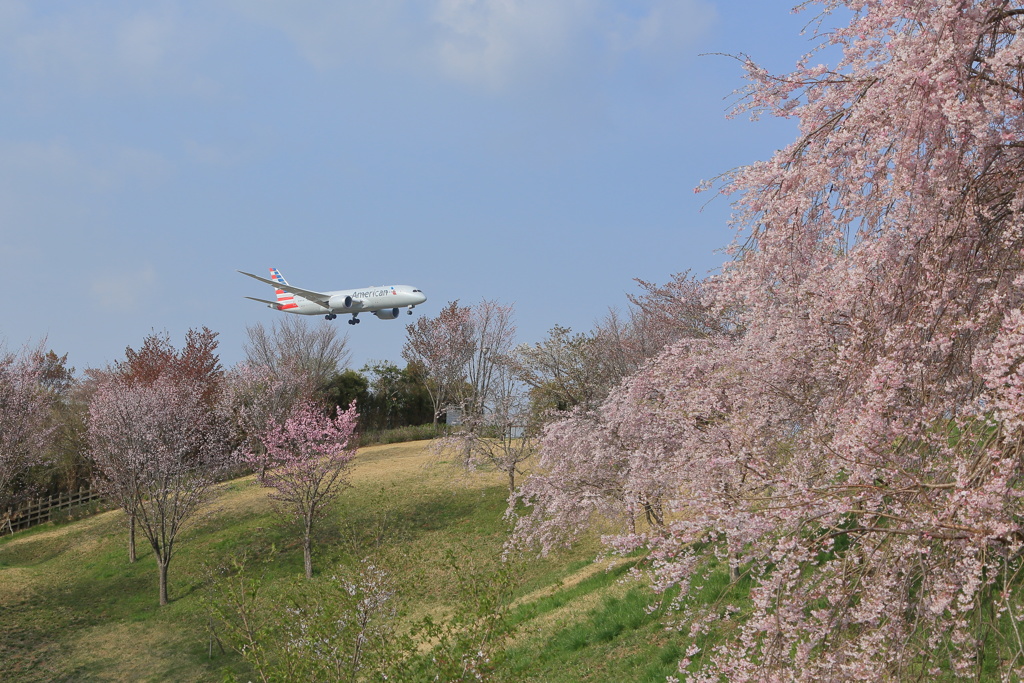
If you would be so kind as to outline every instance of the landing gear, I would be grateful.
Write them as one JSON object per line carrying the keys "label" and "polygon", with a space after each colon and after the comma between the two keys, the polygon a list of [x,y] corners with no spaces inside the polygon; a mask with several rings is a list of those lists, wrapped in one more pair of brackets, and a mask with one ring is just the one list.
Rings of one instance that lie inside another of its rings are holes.
{"label": "landing gear", "polygon": [[412,309],[415,307],[411,305],[408,308],[407,313],[408,315],[412,315],[413,313]]}
{"label": "landing gear", "polygon": [[348,324],[353,325],[359,324],[361,322],[354,314],[353,316],[348,322]]}
{"label": "landing gear", "polygon": [[333,320],[337,318],[336,314],[331,313],[324,316],[326,320]]}

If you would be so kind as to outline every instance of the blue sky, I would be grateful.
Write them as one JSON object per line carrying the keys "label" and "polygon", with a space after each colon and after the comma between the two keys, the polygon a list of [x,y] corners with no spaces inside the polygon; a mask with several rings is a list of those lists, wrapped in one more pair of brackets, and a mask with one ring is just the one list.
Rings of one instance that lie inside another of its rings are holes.
{"label": "blue sky", "polygon": [[[269,295],[269,289],[235,272],[277,266],[291,283],[317,290],[414,283],[430,297],[415,313],[434,316],[449,299],[467,304],[486,298],[515,304],[520,342],[538,342],[555,323],[584,331],[611,306],[624,307],[635,277],[663,283],[676,271],[708,272],[721,263],[730,236],[728,202],[692,192],[701,180],[768,156],[797,134],[788,121],[726,119],[732,92],[744,84],[737,61],[701,53],[747,53],[774,71],[787,70],[811,45],[801,31],[810,16],[791,13],[789,1],[755,0],[274,0],[38,1],[0,0],[0,242],[9,294],[0,333],[10,349],[44,337],[78,369],[112,362],[154,330],[166,330],[179,345],[187,329],[205,325],[219,333],[224,364],[240,361],[246,326],[281,315],[242,297]],[[399,361],[408,315],[396,321],[366,320],[355,328],[338,319],[357,367],[375,358]]]}

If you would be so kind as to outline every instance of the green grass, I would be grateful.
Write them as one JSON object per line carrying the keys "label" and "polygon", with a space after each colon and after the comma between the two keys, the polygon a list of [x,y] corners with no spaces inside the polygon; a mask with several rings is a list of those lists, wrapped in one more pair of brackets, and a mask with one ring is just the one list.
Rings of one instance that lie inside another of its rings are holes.
{"label": "green grass", "polygon": [[593,586],[600,599],[595,607],[557,623],[551,632],[506,649],[499,664],[500,680],[564,682],[585,680],[606,681],[664,681],[666,676],[676,673],[682,647],[679,634],[665,629],[658,598],[639,585],[633,585],[623,590],[607,592],[608,586]]}
{"label": "green grass", "polygon": [[[220,681],[228,671],[247,681],[253,674],[237,655],[211,647],[206,596],[216,570],[242,554],[261,560],[258,565],[272,591],[303,573],[299,535],[275,516],[264,492],[248,477],[223,484],[213,507],[182,536],[169,570],[170,605],[158,607],[156,566],[151,551],[140,536],[138,563],[128,564],[123,513],[114,511],[57,525],[47,524],[0,540],[0,607],[5,635],[0,641],[0,681],[81,680]],[[450,614],[465,596],[458,594],[468,575],[486,583],[509,531],[504,516],[507,491],[500,473],[462,478],[446,467],[432,466],[426,442],[370,447],[359,452],[349,487],[316,530],[313,566],[318,575],[369,556],[390,571],[403,599],[402,624],[425,617]],[[661,609],[648,609],[659,598],[626,577],[627,563],[606,571],[591,564],[600,546],[591,538],[572,551],[542,559],[530,558],[516,565],[503,642],[493,658],[493,680],[554,681],[662,680],[674,671],[683,645],[677,633],[663,629]]]}

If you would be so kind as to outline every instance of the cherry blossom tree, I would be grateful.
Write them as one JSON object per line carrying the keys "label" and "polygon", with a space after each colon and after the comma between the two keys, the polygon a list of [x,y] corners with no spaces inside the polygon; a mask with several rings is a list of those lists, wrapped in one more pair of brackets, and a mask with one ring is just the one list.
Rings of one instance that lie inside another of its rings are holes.
{"label": "cherry blossom tree", "polygon": [[266,366],[241,363],[225,373],[223,390],[219,408],[229,421],[234,449],[241,454],[263,451],[265,434],[274,424],[283,422],[296,404],[313,400],[313,388],[305,373],[291,366],[285,366],[273,371]]}
{"label": "cherry blossom tree", "polygon": [[133,383],[120,376],[112,376],[97,389],[90,406],[89,435],[93,459],[109,495],[133,516],[152,547],[159,571],[159,605],[168,604],[168,571],[180,533],[208,499],[217,474],[227,461],[226,434],[224,423],[203,401],[203,385],[196,380],[164,374],[151,383]]}
{"label": "cherry blossom tree", "polygon": [[669,344],[680,339],[703,339],[718,335],[734,333],[736,325],[735,316],[715,304],[713,287],[709,281],[698,279],[687,271],[674,274],[669,282],[660,285],[640,279],[635,280],[644,292],[640,294],[631,294],[627,296],[632,305],[630,326],[634,328],[634,336],[640,337],[636,343],[642,347],[636,351],[649,357]]}
{"label": "cherry blossom tree", "polygon": [[145,408],[135,403],[120,399],[126,394],[131,386],[112,377],[96,386],[89,403],[88,438],[91,458],[97,475],[93,484],[108,499],[115,502],[126,513],[128,530],[128,561],[133,564],[137,559],[136,531],[137,527],[137,508],[144,495],[144,476],[146,472],[146,438],[141,431],[136,431],[134,424],[139,412]]}
{"label": "cherry blossom tree", "polygon": [[[217,353],[217,333],[205,328],[188,330],[184,346],[180,350],[175,348],[166,332],[149,334],[137,350],[127,346],[124,360],[104,370],[88,370],[83,394],[89,399],[89,424],[87,428],[91,455],[99,474],[96,483],[127,512],[129,562],[136,562],[136,524],[139,519],[139,503],[146,496],[147,476],[144,450],[152,444],[154,437],[133,434],[133,426],[142,401],[151,400],[136,397],[119,407],[116,396],[138,387],[153,387],[159,382],[164,393],[194,391],[196,400],[205,412],[196,427],[209,430],[210,448],[196,452],[201,456],[197,462],[211,465],[210,478],[219,474],[227,447],[223,442],[227,425],[222,398],[223,373]],[[180,444],[199,442],[200,436],[168,434],[165,440],[173,452],[176,438]],[[177,413],[163,414],[150,428],[159,432],[175,423]],[[168,404],[167,410],[186,412],[194,408],[187,401]],[[162,599],[166,601],[166,584],[161,580]],[[185,475],[179,482],[182,486],[192,486]],[[199,477],[194,484],[202,488],[208,485]],[[182,509],[185,519],[196,511]],[[183,463],[180,468],[186,469],[196,463]],[[197,497],[201,500],[206,491],[199,490]]]}
{"label": "cherry blossom tree", "polygon": [[10,498],[15,481],[26,469],[43,461],[53,426],[50,420],[51,393],[44,386],[45,357],[41,345],[35,350],[24,349],[19,353],[5,353],[0,356],[0,504],[5,507]]}
{"label": "cherry blossom tree", "polygon": [[417,363],[424,369],[427,379],[426,385],[433,404],[435,425],[449,402],[458,397],[461,385],[466,382],[466,367],[476,350],[471,322],[472,311],[468,308],[459,306],[457,300],[448,303],[435,318],[421,317],[406,327],[407,338],[402,351],[403,358],[410,363]]}
{"label": "cherry blossom tree", "polygon": [[[743,57],[751,83],[741,108],[798,120],[801,137],[772,158],[723,176],[719,191],[737,196],[735,257],[707,287],[714,306],[730,327],[676,342],[609,396],[598,409],[547,428],[540,476],[523,485],[523,496],[536,507],[521,523],[519,537],[549,545],[564,539],[567,526],[597,511],[628,516],[628,507],[658,500],[649,524],[611,540],[621,551],[647,546],[655,588],[683,587],[676,604],[685,633],[694,638],[722,619],[740,620],[736,637],[706,652],[690,652],[679,667],[691,680],[887,680],[1024,675],[1024,647],[1020,638],[1021,502],[1024,332],[1024,198],[1019,181],[1024,165],[1024,42],[1024,6],[1008,1],[825,0],[820,45],[840,55],[836,66],[817,65],[810,54],[789,74],[775,77]],[[740,619],[737,606],[690,603],[686,589],[718,559],[751,583],[751,609]],[[850,19],[847,25],[829,26],[831,13]]]}
{"label": "cherry blossom tree", "polygon": [[625,538],[637,539],[637,520],[645,521],[655,534],[665,528],[665,505],[670,504],[678,485],[675,459],[680,441],[677,422],[665,417],[679,417],[668,411],[651,414],[664,399],[645,375],[638,375],[614,390],[601,405],[593,408],[577,407],[565,417],[545,426],[536,472],[527,478],[516,495],[529,505],[529,513],[518,520],[513,546],[525,542],[538,545],[544,553],[571,543],[598,520],[617,522],[630,533]]}
{"label": "cherry blossom tree", "polygon": [[559,412],[576,409],[591,410],[603,401],[613,389],[671,343],[684,339],[705,339],[714,334],[733,333],[735,326],[727,312],[714,307],[712,294],[707,283],[680,272],[668,284],[658,285],[637,279],[644,292],[629,297],[630,305],[624,313],[612,308],[588,333],[574,333],[568,328],[556,324],[541,342],[517,346],[504,360],[519,379],[529,385],[537,415],[549,420]]}
{"label": "cherry blossom tree", "polygon": [[347,473],[356,451],[358,441],[356,433],[358,416],[354,402],[346,411],[339,411],[333,419],[325,415],[320,407],[309,401],[296,406],[283,423],[274,422],[263,436],[264,451],[250,453],[244,457],[257,471],[260,484],[273,489],[272,496],[282,514],[298,520],[302,527],[305,576],[312,579],[312,534],[315,523],[323,516],[326,506],[335,499],[347,484]]}
{"label": "cherry blossom tree", "polygon": [[222,395],[223,409],[232,422],[235,444],[241,453],[263,450],[263,435],[272,423],[283,421],[297,404],[311,400],[327,387],[330,381],[348,361],[347,336],[338,339],[336,327],[322,322],[313,326],[302,320],[281,319],[268,330],[260,322],[247,328],[248,340],[244,347],[248,360],[237,365],[226,374],[226,390]]}

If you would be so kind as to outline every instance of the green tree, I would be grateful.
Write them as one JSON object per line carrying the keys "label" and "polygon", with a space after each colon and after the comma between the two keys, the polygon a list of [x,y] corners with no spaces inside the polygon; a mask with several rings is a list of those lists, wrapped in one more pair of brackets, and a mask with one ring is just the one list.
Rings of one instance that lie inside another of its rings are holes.
{"label": "green tree", "polygon": [[384,429],[430,422],[433,412],[431,400],[425,383],[426,378],[421,366],[412,362],[403,369],[389,361],[379,361],[368,365],[361,370],[368,375],[370,396],[365,414],[364,428],[373,429]]}
{"label": "green tree", "polygon": [[360,411],[364,410],[370,402],[369,380],[358,371],[348,369],[331,377],[321,388],[320,393],[324,403],[329,408],[337,407],[345,410],[354,399]]}

